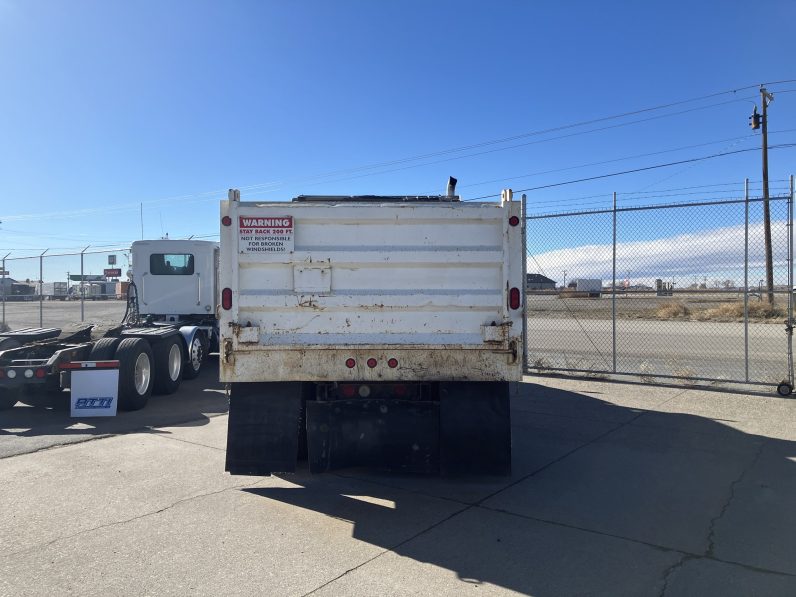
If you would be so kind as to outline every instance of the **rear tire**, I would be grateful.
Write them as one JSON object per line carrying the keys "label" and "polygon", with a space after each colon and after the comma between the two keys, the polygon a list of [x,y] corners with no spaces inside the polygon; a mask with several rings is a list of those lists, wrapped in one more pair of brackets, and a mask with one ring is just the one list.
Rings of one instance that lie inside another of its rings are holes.
{"label": "rear tire", "polygon": [[202,366],[207,354],[208,342],[204,332],[202,330],[198,330],[192,339],[188,347],[185,366],[183,370],[183,379],[193,379],[197,377],[201,371]]}
{"label": "rear tire", "polygon": [[120,338],[102,338],[95,343],[89,354],[88,360],[94,361],[113,360],[118,346],[120,342]]}
{"label": "rear tire", "polygon": [[0,411],[5,410],[11,409],[17,402],[21,392],[16,388],[0,388]]}
{"label": "rear tire", "polygon": [[141,338],[125,338],[120,343],[115,354],[115,358],[120,361],[119,377],[118,406],[119,410],[139,410],[145,406],[153,390],[153,356],[151,348],[148,342]]}
{"label": "rear tire", "polygon": [[181,338],[175,335],[160,342],[153,347],[154,367],[154,393],[161,394],[172,394],[178,390],[183,376],[183,342]]}

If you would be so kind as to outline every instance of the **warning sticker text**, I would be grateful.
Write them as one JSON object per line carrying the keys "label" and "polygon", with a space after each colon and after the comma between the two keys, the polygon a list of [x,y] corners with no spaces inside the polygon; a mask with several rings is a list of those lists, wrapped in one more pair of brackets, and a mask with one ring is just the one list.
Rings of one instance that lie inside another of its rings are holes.
{"label": "warning sticker text", "polygon": [[239,248],[241,253],[287,253],[294,251],[294,232],[292,216],[266,217],[253,217],[239,216],[239,230],[240,238]]}

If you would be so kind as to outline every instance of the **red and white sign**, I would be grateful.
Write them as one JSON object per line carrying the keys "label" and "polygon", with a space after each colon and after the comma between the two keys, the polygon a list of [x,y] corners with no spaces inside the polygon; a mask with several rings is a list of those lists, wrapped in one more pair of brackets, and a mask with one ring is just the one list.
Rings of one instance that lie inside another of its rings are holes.
{"label": "red and white sign", "polygon": [[239,216],[239,252],[250,254],[275,253],[291,253],[294,249],[294,225],[293,216],[255,217]]}
{"label": "red and white sign", "polygon": [[121,275],[121,269],[115,268],[117,269],[104,269],[103,272],[105,277],[120,277]]}

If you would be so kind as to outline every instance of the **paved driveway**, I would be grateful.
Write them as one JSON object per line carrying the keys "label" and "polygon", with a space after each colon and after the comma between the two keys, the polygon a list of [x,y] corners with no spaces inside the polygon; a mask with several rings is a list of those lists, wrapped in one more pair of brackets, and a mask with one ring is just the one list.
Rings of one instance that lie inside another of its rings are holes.
{"label": "paved driveway", "polygon": [[796,402],[771,395],[751,395],[611,383],[528,378],[513,395],[514,473],[511,478],[446,479],[382,474],[358,470],[315,476],[304,473],[272,478],[231,477],[223,472],[227,400],[210,371],[171,397],[156,398],[145,410],[108,420],[71,421],[65,407],[18,407],[0,414],[0,595],[429,595],[492,595],[517,593],[541,596],[584,595],[796,595]]}

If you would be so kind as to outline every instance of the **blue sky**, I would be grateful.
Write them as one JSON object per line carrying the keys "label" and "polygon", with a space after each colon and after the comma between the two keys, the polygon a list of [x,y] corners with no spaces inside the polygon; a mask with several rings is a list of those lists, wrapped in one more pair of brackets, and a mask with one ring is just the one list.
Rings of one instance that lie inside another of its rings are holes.
{"label": "blue sky", "polygon": [[[145,237],[213,235],[218,229],[218,201],[229,187],[241,187],[243,199],[287,200],[297,194],[418,193],[442,192],[448,174],[458,177],[463,198],[500,192],[501,187],[525,188],[726,151],[760,147],[747,124],[757,90],[751,89],[617,120],[396,165],[321,177],[316,176],[594,119],[765,82],[796,79],[792,33],[796,3],[785,0],[755,2],[384,2],[360,1],[317,2],[75,1],[0,0],[0,115],[0,250],[14,257],[86,246],[128,243],[140,237],[139,206],[142,202]],[[760,152],[751,151],[719,159],[529,193],[537,211],[606,206],[609,192],[652,191],[718,183],[737,183],[717,194],[736,194],[744,177],[760,179]],[[796,82],[769,86],[776,94],[769,121],[772,132],[796,127]],[[771,179],[782,180],[796,170],[796,148],[771,150]],[[796,131],[772,133],[770,144],[796,142]],[[672,233],[695,231],[694,222],[670,221]],[[475,186],[479,182],[541,172],[545,174]],[[694,145],[701,147],[630,159],[619,159]],[[639,226],[638,238],[650,236],[651,225]],[[618,124],[623,126],[588,133],[584,131]]]}

